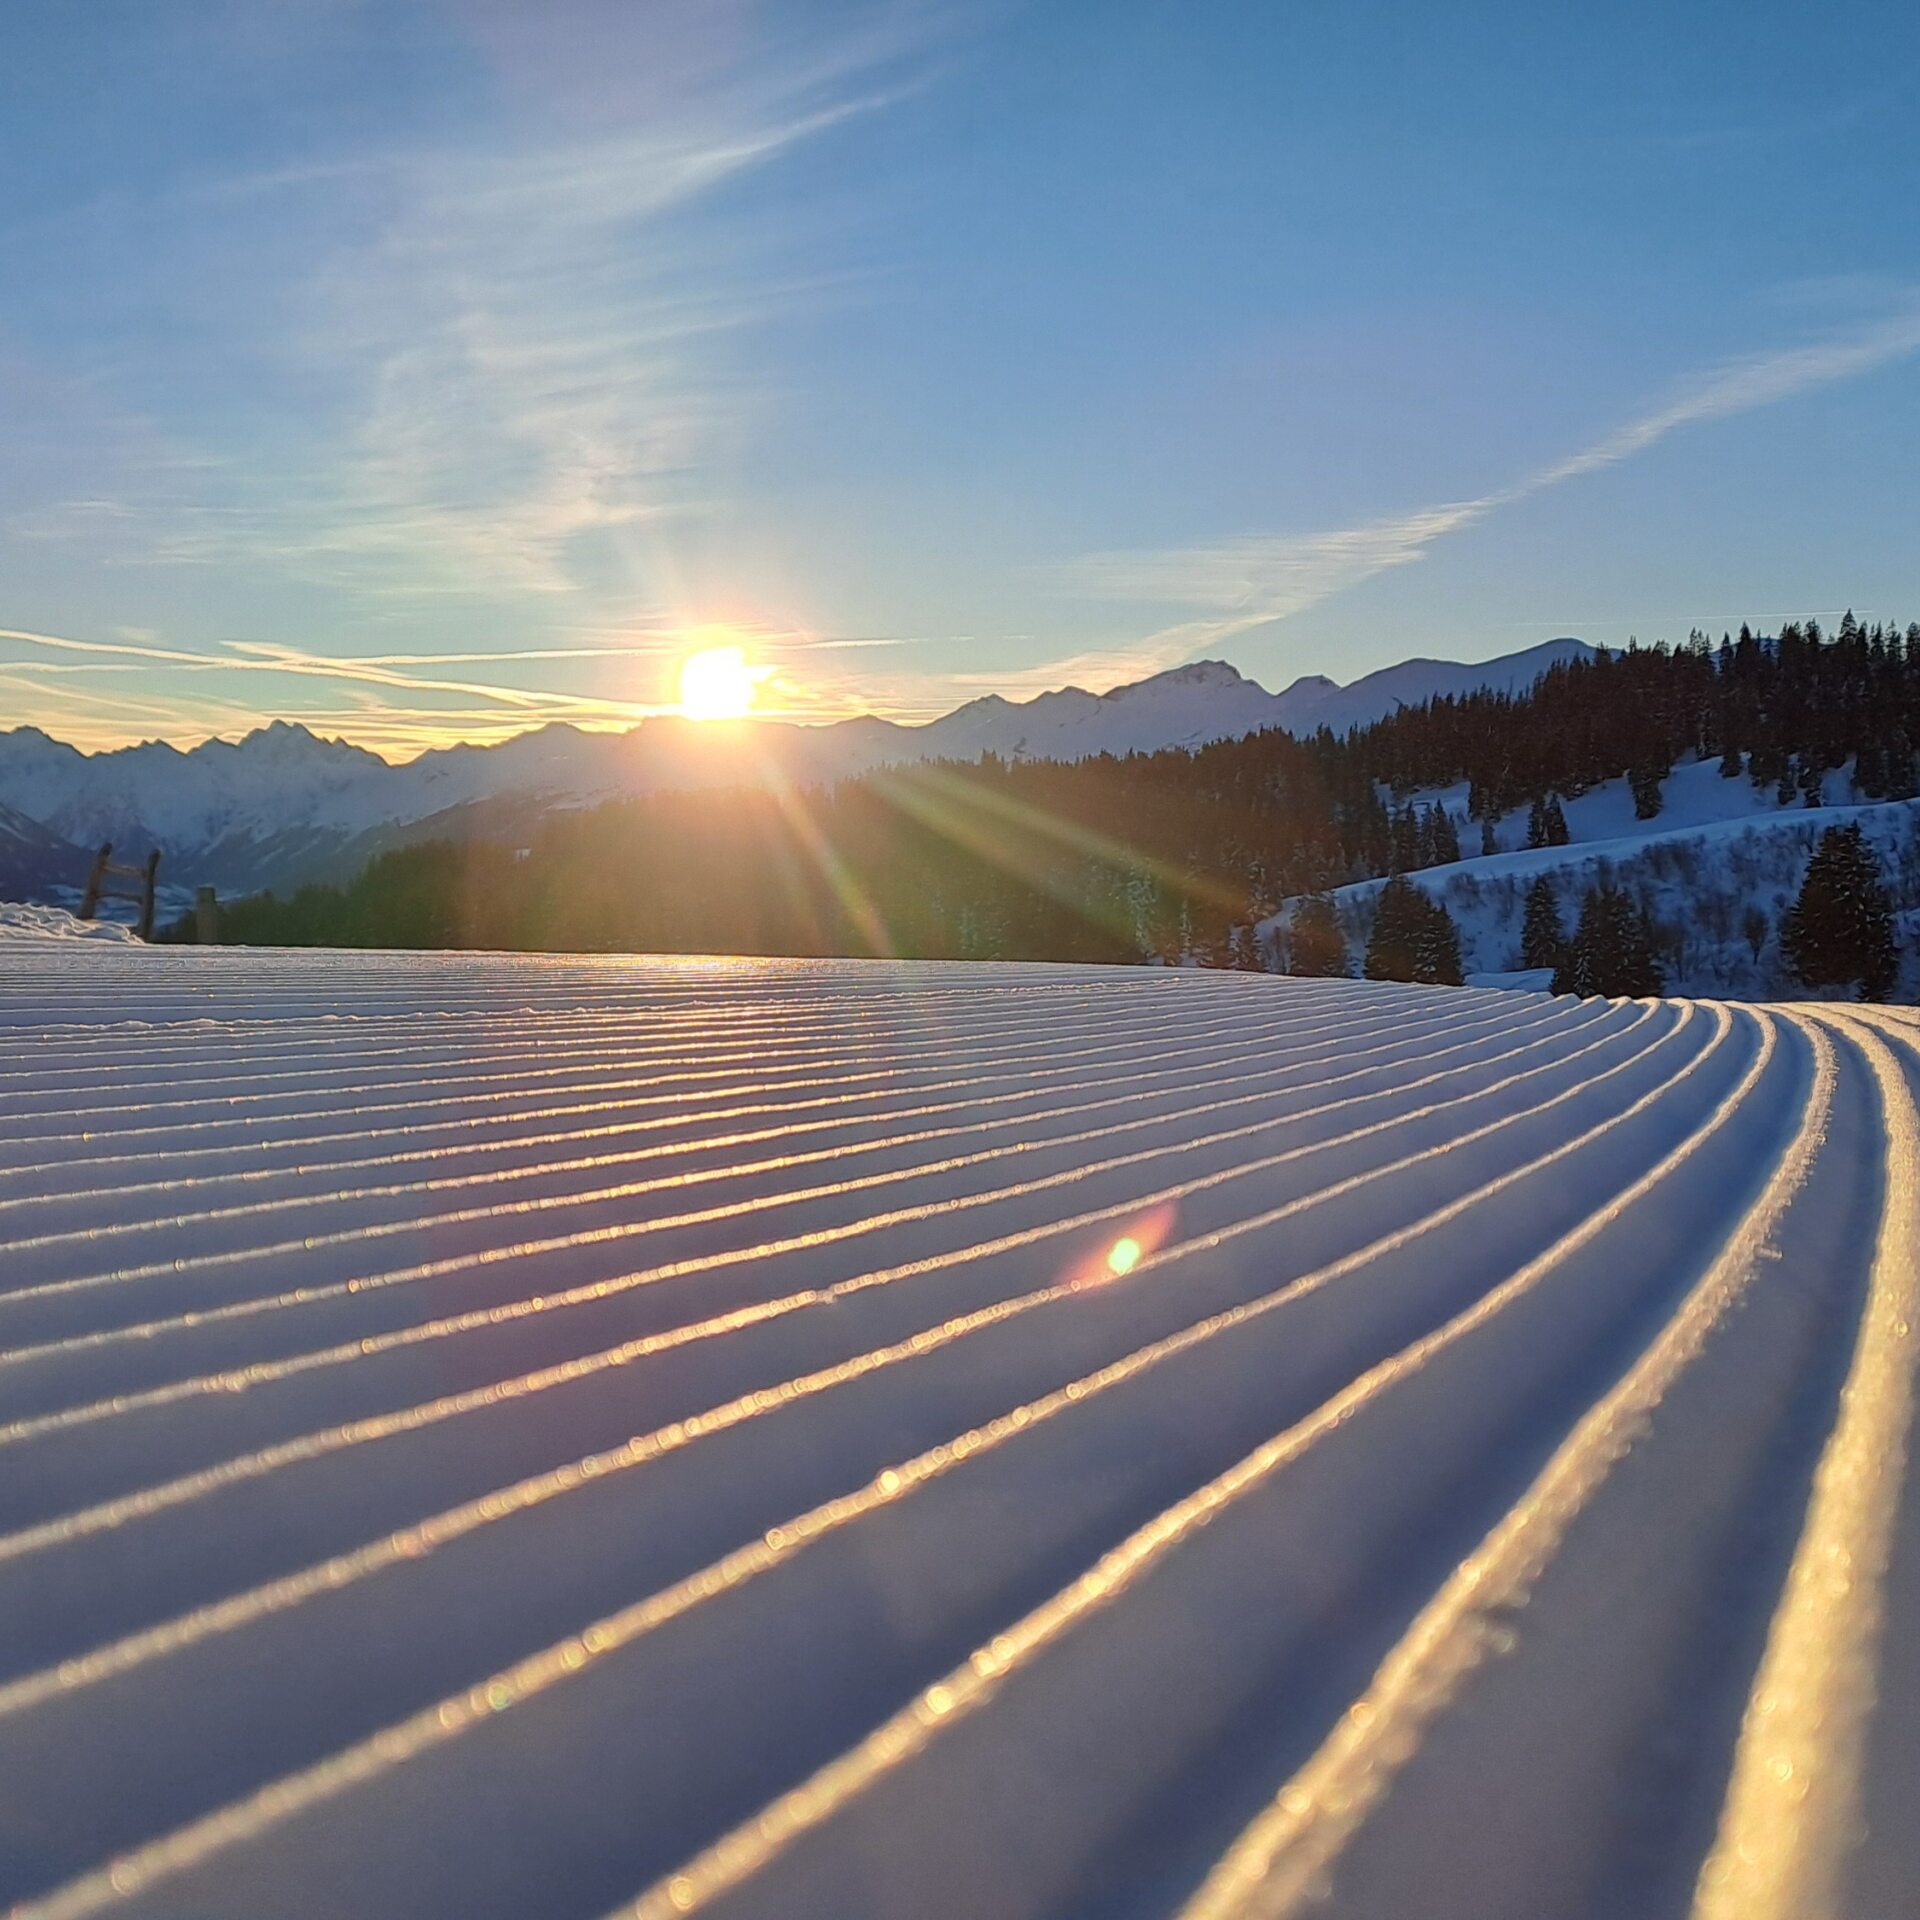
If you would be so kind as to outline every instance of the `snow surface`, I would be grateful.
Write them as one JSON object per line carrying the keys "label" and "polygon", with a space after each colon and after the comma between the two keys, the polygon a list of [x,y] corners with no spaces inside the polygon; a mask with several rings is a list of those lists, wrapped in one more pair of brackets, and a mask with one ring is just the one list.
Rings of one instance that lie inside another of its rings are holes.
{"label": "snow surface", "polygon": [[0,1902],[17,1915],[496,1920],[612,1915],[1284,1915],[1745,1920],[1910,1914],[1920,1857],[1920,1496],[1908,1467],[1920,1284],[1919,1023],[1902,1011],[1595,1001],[1150,969],[295,954],[20,942],[0,958]]}
{"label": "snow surface", "polygon": [[0,902],[0,942],[86,939],[132,944],[137,938],[130,927],[110,921],[84,921],[59,908]]}

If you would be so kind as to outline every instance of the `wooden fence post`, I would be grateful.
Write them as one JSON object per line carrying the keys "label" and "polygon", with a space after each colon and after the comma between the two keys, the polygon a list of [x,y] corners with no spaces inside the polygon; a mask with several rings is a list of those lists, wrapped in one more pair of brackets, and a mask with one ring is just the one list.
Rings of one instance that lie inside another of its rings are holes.
{"label": "wooden fence post", "polygon": [[92,920],[96,915],[104,885],[113,845],[109,842],[100,846],[86,883],[78,916],[81,920]]}
{"label": "wooden fence post", "polygon": [[150,853],[145,866],[140,906],[139,936],[144,941],[151,941],[154,921],[157,872],[161,854],[156,847]]}
{"label": "wooden fence post", "polygon": [[[94,861],[84,889],[78,917],[84,920],[96,919],[102,898],[132,900],[140,911],[136,930],[143,941],[151,941],[156,904],[157,874],[161,854],[157,848],[151,851],[142,869],[111,864],[112,846],[110,842],[102,845]],[[139,890],[133,893],[108,885],[110,880],[137,881]]]}

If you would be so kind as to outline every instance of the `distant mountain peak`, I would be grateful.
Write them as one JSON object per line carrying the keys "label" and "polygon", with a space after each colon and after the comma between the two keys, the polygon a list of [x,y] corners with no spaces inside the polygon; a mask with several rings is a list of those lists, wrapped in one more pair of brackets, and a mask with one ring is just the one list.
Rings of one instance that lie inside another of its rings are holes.
{"label": "distant mountain peak", "polygon": [[1111,690],[1107,698],[1145,693],[1149,689],[1176,687],[1200,689],[1254,687],[1259,686],[1229,663],[1219,660],[1201,660],[1180,665],[1153,675],[1142,681]]}
{"label": "distant mountain peak", "polygon": [[243,735],[238,741],[207,740],[188,757],[216,758],[227,757],[248,764],[387,764],[381,756],[343,739],[320,736],[302,723],[278,718]]}

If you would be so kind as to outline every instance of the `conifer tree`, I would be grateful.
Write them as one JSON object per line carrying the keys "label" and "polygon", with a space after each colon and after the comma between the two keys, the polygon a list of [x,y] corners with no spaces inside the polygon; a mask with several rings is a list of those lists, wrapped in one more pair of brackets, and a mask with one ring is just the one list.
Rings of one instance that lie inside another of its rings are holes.
{"label": "conifer tree", "polygon": [[1529,850],[1548,846],[1546,809],[1544,799],[1536,798],[1530,808],[1526,833],[1526,845]]}
{"label": "conifer tree", "polygon": [[1423,984],[1462,985],[1462,961],[1457,927],[1444,905],[1434,901],[1405,877],[1395,875],[1381,890],[1362,968],[1367,979]]}
{"label": "conifer tree", "polygon": [[1289,973],[1303,977],[1347,977],[1350,971],[1349,957],[1332,898],[1323,892],[1297,900],[1292,910],[1289,925]]}
{"label": "conifer tree", "polygon": [[1430,985],[1461,986],[1464,981],[1461,950],[1457,926],[1444,904],[1438,900],[1426,901],[1415,949],[1415,981]]}
{"label": "conifer tree", "polygon": [[1521,939],[1522,966],[1531,969],[1559,967],[1564,957],[1566,938],[1554,882],[1548,874],[1536,877],[1529,890],[1524,909]]}
{"label": "conifer tree", "polygon": [[1543,807],[1544,846],[1562,846],[1570,843],[1570,832],[1558,794],[1548,794]]}
{"label": "conifer tree", "polygon": [[1882,777],[1884,796],[1891,800],[1911,799],[1920,794],[1920,758],[1906,732],[1896,726],[1884,751]]}
{"label": "conifer tree", "polygon": [[1493,856],[1501,851],[1494,818],[1491,814],[1482,818],[1480,852],[1483,857]]}
{"label": "conifer tree", "polygon": [[1426,863],[1423,857],[1421,822],[1412,804],[1408,802],[1394,813],[1391,829],[1391,857],[1390,872],[1402,873],[1418,869]]}
{"label": "conifer tree", "polygon": [[1869,799],[1877,800],[1887,798],[1887,751],[1885,745],[1878,739],[1863,740],[1855,759],[1853,779],[1860,794]]}
{"label": "conifer tree", "polygon": [[1664,984],[1664,977],[1645,918],[1625,893],[1610,885],[1597,885],[1586,894],[1577,928],[1551,984],[1553,992],[1616,998],[1658,995]]}
{"label": "conifer tree", "polygon": [[1402,875],[1393,875],[1381,890],[1363,961],[1363,976],[1372,980],[1411,982],[1416,978],[1417,945],[1426,914],[1426,896]]}
{"label": "conifer tree", "polygon": [[1628,773],[1628,785],[1633,800],[1636,819],[1647,820],[1657,817],[1662,807],[1661,784],[1665,773],[1656,765],[1643,761],[1632,766]]}
{"label": "conifer tree", "polygon": [[1807,986],[1856,986],[1863,1000],[1883,1000],[1892,992],[1898,977],[1898,951],[1893,932],[1891,902],[1876,859],[1857,823],[1827,829],[1811,860],[1799,894],[1781,922],[1780,947],[1797,977]]}

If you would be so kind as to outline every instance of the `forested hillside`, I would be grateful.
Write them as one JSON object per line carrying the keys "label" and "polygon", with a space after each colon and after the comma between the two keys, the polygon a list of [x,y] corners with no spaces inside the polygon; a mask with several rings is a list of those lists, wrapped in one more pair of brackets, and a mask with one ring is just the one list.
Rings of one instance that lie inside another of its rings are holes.
{"label": "forested hillside", "polygon": [[[1849,767],[1852,798],[1901,801],[1920,793],[1920,626],[1864,628],[1849,615],[1831,637],[1811,621],[1762,640],[1749,632],[1560,661],[1527,693],[1484,692],[1434,699],[1342,737],[1268,732],[1203,747],[1066,763],[996,759],[895,768],[821,789],[654,795],[552,820],[525,846],[435,843],[382,855],[348,885],[231,904],[222,938],[255,943],[1129,961],[1158,958],[1261,965],[1252,930],[1285,900],[1400,871],[1416,871],[1563,835],[1563,804],[1609,781],[1627,781],[1638,821],[1657,821],[1675,764],[1705,756],[1765,807],[1820,805],[1828,775]],[[1410,794],[1459,790],[1459,804],[1410,804]]]}

